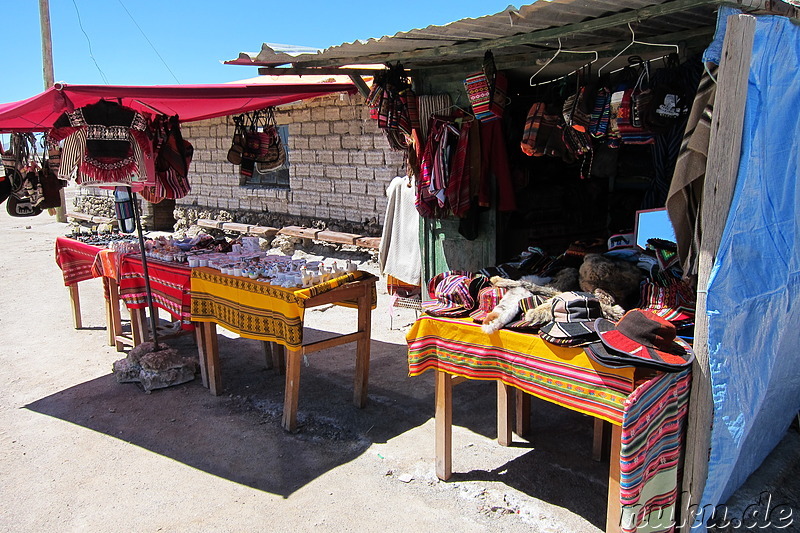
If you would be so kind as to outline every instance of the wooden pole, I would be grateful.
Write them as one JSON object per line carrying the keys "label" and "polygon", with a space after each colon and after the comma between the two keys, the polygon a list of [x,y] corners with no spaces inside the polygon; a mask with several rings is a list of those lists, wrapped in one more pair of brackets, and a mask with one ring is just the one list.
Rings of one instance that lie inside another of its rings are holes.
{"label": "wooden pole", "polygon": [[[717,79],[718,83],[712,120],[701,216],[702,228],[702,240],[700,245],[698,271],[698,288],[694,348],[696,358],[693,368],[693,378],[688,417],[682,505],[684,511],[700,502],[707,478],[713,410],[709,364],[708,339],[707,291],[709,279],[727,220],[737,177],[742,138],[747,86],[756,19],[748,15],[733,15],[728,18],[727,27]],[[692,516],[683,516],[683,532],[690,532]]]}
{"label": "wooden pole", "polygon": [[[40,25],[41,29],[42,49],[42,61],[44,88],[46,90],[54,85],[54,73],[49,5],[49,0],[39,0]],[[60,196],[60,207],[55,209],[56,222],[67,223],[66,212],[66,202],[64,190],[62,187],[59,192]]]}

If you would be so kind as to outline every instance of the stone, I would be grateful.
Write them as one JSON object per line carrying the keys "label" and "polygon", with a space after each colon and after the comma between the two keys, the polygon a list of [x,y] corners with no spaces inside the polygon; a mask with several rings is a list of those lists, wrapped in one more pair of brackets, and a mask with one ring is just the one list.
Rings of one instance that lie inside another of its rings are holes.
{"label": "stone", "polygon": [[177,385],[193,380],[198,368],[198,363],[196,359],[181,356],[176,349],[170,348],[165,344],[159,343],[158,350],[154,350],[154,344],[150,342],[145,342],[131,349],[126,358],[113,362],[112,369],[118,383],[124,383],[139,382],[147,393],[155,389]]}

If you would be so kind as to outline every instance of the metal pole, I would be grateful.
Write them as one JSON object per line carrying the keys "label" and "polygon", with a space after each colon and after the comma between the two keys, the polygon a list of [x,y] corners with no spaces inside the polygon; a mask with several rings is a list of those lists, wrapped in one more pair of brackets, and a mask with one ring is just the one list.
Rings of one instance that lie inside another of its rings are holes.
{"label": "metal pole", "polygon": [[[39,6],[42,46],[42,61],[44,88],[46,90],[54,85],[54,71],[52,51],[51,26],[50,23],[49,0],[39,0]],[[60,207],[55,209],[55,214],[57,222],[66,223],[66,202],[64,190],[62,187],[59,192],[60,196]]]}
{"label": "metal pole", "polygon": [[135,194],[130,187],[127,187],[128,195],[132,204],[136,226],[137,227],[144,278],[145,282],[147,304],[150,312],[150,322],[153,341],[154,346],[153,351],[158,351],[157,316],[156,310],[152,298],[152,293],[150,284],[149,273],[145,250],[145,246],[141,222],[139,209]]}

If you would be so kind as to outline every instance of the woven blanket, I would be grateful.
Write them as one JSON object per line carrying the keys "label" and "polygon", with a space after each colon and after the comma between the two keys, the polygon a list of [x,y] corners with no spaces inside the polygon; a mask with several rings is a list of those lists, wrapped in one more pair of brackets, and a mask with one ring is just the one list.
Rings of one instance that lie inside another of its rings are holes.
{"label": "woven blanket", "polygon": [[498,380],[553,403],[605,420],[617,425],[622,425],[625,400],[633,390],[633,368],[608,368],[595,363],[579,348],[560,347],[547,343],[536,335],[504,330],[488,336],[470,319],[454,319],[422,315],[407,333],[409,373],[413,377],[429,369],[435,369],[472,379]]}
{"label": "woven blanket", "polygon": [[[189,330],[193,329],[191,322],[191,269],[186,266],[152,260],[148,260],[148,270],[152,296],[154,305],[169,312],[175,320],[180,320],[183,329]],[[141,258],[132,254],[125,254],[120,262],[119,273],[119,288],[120,296],[129,309],[141,309],[147,307],[146,287]]]}
{"label": "woven blanket", "polygon": [[65,286],[69,286],[95,277],[92,272],[92,266],[97,255],[102,248],[65,237],[57,237],[55,247],[55,258],[57,265],[61,268]]}
{"label": "woven blanket", "polygon": [[625,402],[625,415],[622,428],[620,459],[620,486],[622,510],[622,531],[628,533],[645,531],[650,532],[675,532],[677,492],[679,477],[680,456],[683,448],[684,426],[687,412],[691,377],[690,369],[680,373],[662,373],[636,388]]}
{"label": "woven blanket", "polygon": [[[360,271],[354,272],[307,289],[284,288],[253,280],[221,274],[215,270],[203,267],[192,269],[191,288],[191,320],[203,322],[215,322],[245,338],[276,342],[290,349],[299,349],[303,342],[303,319],[306,300],[349,282],[365,279],[372,275]],[[372,309],[376,306],[377,296],[372,283]],[[357,302],[337,302],[337,304],[356,308]]]}

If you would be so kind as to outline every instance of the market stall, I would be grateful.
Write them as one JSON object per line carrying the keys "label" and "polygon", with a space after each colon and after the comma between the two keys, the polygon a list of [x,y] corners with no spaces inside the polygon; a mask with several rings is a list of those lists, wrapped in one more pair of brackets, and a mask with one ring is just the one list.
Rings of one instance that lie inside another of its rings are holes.
{"label": "market stall", "polygon": [[[792,200],[795,196],[794,154],[781,133],[793,139],[795,128],[782,122],[786,110],[796,106],[796,92],[787,90],[796,72],[796,7],[787,2],[733,2],[739,9],[719,8],[720,1],[653,1],[630,6],[597,6],[590,2],[567,0],[526,5],[481,18],[481,33],[471,19],[287,58],[265,46],[258,55],[241,54],[233,63],[260,65],[260,73],[274,73],[287,65],[309,71],[340,66],[354,60],[396,62],[394,73],[376,81],[368,102],[390,145],[409,151],[415,185],[424,272],[419,285],[445,271],[486,272],[512,279],[520,275],[518,254],[528,246],[541,247],[550,255],[583,256],[633,241],[634,211],[669,206],[683,271],[697,299],[692,403],[689,408],[684,510],[665,531],[679,526],[703,529],[712,516],[691,514],[694,504],[710,510],[730,496],[779,440],[797,411],[796,360],[782,356],[784,347],[797,342],[795,329],[776,333],[776,325],[795,321],[795,309],[785,297],[796,278]],[[501,348],[488,338],[450,348],[455,355]],[[677,69],[663,69],[677,51]],[[752,367],[765,369],[753,385]],[[686,61],[705,49],[703,61]]]}

